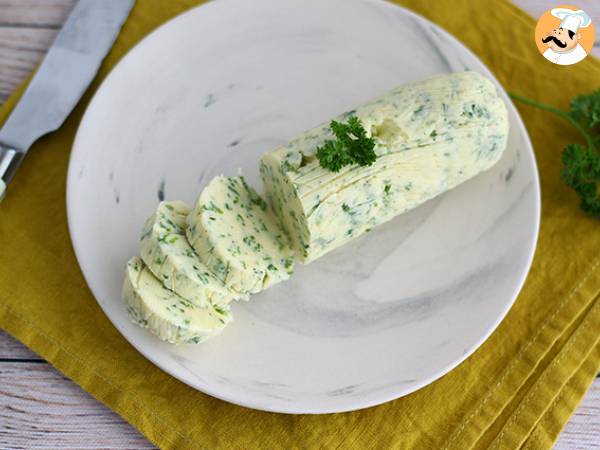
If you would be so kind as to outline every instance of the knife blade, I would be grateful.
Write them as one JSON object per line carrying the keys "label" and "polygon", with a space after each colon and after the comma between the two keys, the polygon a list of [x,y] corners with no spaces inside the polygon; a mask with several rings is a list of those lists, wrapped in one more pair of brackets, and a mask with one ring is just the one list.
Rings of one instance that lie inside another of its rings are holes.
{"label": "knife blade", "polygon": [[112,46],[135,1],[136,0],[79,0],[55,40],[25,92],[0,130],[0,199],[3,197],[6,187],[32,144],[42,136],[59,128],[78,102],[94,77],[102,61]]}

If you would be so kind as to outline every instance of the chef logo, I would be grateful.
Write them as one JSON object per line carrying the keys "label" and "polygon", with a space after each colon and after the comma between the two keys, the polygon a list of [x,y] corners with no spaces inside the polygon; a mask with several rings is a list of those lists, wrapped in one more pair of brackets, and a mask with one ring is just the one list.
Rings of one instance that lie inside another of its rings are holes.
{"label": "chef logo", "polygon": [[584,59],[590,51],[594,43],[595,30],[590,17],[585,11],[573,6],[562,5],[545,12],[540,18],[535,29],[535,40],[540,52],[550,62],[560,65],[570,65],[575,64]]}

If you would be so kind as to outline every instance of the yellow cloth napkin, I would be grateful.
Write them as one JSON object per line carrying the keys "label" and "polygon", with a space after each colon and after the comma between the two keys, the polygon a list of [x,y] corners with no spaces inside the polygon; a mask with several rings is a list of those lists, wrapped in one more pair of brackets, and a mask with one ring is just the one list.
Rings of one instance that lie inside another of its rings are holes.
{"label": "yellow cloth napkin", "polygon": [[[466,449],[472,448],[539,449],[550,447],[600,367],[600,254],[600,223],[578,211],[576,195],[559,180],[560,152],[565,144],[582,140],[569,125],[542,111],[517,104],[532,138],[541,175],[543,220],[536,256],[524,289],[506,319],[478,351],[445,377],[413,394],[380,406],[350,413],[319,416],[264,413],[225,403],[189,388],[152,365],[122,338],[99,308],[82,278],[69,241],[65,209],[65,176],[71,144],[84,108],[103,78],[125,52],[153,28],[199,1],[139,0],[92,87],[60,130],[42,139],[29,154],[0,207],[0,325],[144,433],[151,441],[164,448],[287,448],[359,448]],[[403,4],[448,29],[481,57],[507,89],[565,108],[571,96],[598,88],[600,63],[592,58],[573,66],[554,66],[543,59],[533,42],[534,21],[506,1],[476,2],[471,0],[435,1],[401,0]],[[20,89],[0,111],[1,121],[19,98]]]}

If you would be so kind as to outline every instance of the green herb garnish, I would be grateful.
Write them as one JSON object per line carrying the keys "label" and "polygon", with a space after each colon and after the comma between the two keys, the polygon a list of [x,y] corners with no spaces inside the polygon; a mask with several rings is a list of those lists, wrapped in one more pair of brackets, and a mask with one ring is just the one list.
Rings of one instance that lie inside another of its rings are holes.
{"label": "green herb garnish", "polygon": [[348,119],[346,124],[333,120],[330,124],[330,128],[336,138],[335,140],[326,140],[324,144],[316,149],[316,156],[319,161],[320,165],[324,168],[334,172],[338,172],[344,167],[348,165],[357,164],[361,166],[371,166],[375,161],[377,156],[374,150],[375,144],[375,139],[368,136],[360,120],[357,117],[353,116]]}
{"label": "green herb garnish", "polygon": [[598,127],[600,123],[600,89],[594,92],[577,96],[572,99],[569,110],[565,111],[510,92],[511,97],[526,104],[551,112],[569,121],[580,133],[585,138],[586,146],[579,143],[570,144],[563,148],[561,177],[566,184],[578,193],[580,200],[580,208],[585,212],[600,219],[600,131]]}

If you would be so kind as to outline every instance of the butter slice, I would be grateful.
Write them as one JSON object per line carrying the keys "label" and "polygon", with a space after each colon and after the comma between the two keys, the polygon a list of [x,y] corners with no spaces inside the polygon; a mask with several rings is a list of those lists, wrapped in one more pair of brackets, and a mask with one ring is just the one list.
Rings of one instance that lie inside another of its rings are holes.
{"label": "butter slice", "polygon": [[141,327],[146,328],[161,339],[167,342],[176,344],[187,343],[200,343],[220,333],[228,323],[232,321],[232,316],[227,307],[217,306],[201,308],[184,299],[165,287],[160,282],[145,265],[140,258],[135,257],[128,261],[122,294],[130,319]]}
{"label": "butter slice", "polygon": [[274,284],[289,278],[293,268],[293,255],[286,237],[276,219],[269,211],[265,202],[245,181],[242,177],[229,177],[217,176],[204,189],[197,201],[193,211],[188,216],[187,238],[200,258],[225,285],[239,293],[257,293]]}
{"label": "butter slice", "polygon": [[186,220],[191,208],[181,201],[160,202],[155,212],[146,222],[142,232],[141,241],[141,258],[154,275],[169,289],[200,307],[208,307],[214,304],[224,305],[235,299],[248,298],[229,289],[203,263],[187,240],[185,230],[187,226]]}

